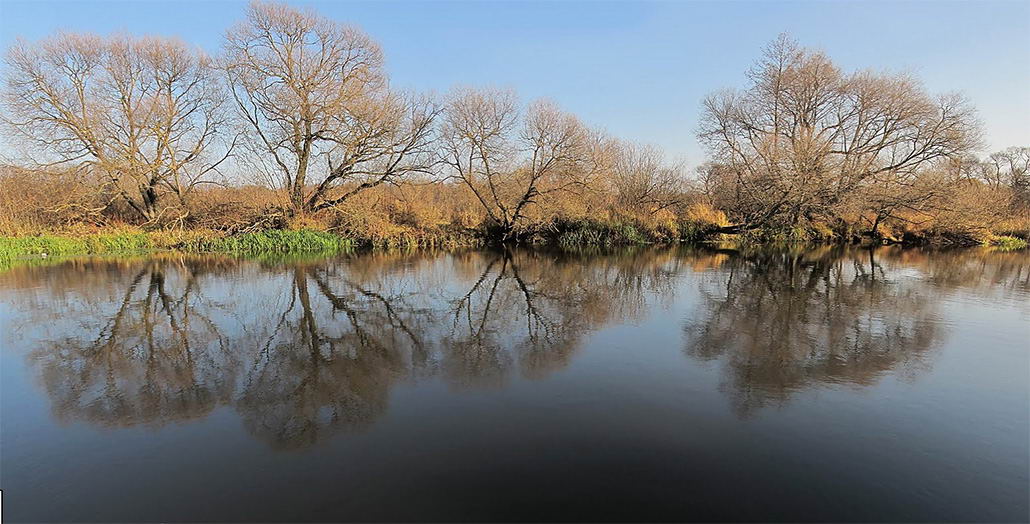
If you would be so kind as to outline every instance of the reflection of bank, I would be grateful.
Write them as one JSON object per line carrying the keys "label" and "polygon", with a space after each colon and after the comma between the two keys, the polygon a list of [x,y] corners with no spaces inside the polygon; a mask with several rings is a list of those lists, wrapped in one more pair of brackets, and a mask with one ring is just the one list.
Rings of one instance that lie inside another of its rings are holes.
{"label": "reflection of bank", "polygon": [[813,253],[754,253],[731,257],[714,279],[701,288],[702,301],[696,319],[686,324],[686,353],[694,358],[723,361],[726,377],[724,385],[739,413],[746,414],[765,405],[786,402],[794,392],[822,384],[871,384],[889,370],[913,373],[928,365],[927,352],[941,344],[946,328],[935,321],[936,302],[922,281],[917,287],[885,270],[872,250],[848,250],[836,248]]}
{"label": "reflection of bank", "polygon": [[935,320],[935,294],[967,286],[990,286],[991,293],[1030,294],[1030,265],[1024,254],[994,254],[987,258],[975,251],[933,253],[887,249],[873,251],[826,248],[788,252],[680,249],[571,253],[518,250],[445,254],[375,254],[348,260],[310,261],[273,266],[218,257],[175,257],[102,261],[23,269],[4,275],[4,289],[44,289],[49,298],[21,303],[27,323],[48,324],[58,303],[61,316],[78,323],[40,341],[28,357],[49,396],[57,419],[113,427],[156,425],[202,417],[221,405],[235,409],[252,435],[281,448],[306,446],[337,433],[368,427],[386,413],[390,392],[400,382],[435,376],[458,388],[501,386],[513,377],[542,378],[570,364],[588,334],[614,320],[639,319],[653,302],[670,300],[678,273],[696,272],[702,301],[685,326],[686,352],[691,358],[716,359],[726,364],[724,387],[741,413],[789,400],[799,390],[825,384],[869,384],[886,372],[918,373],[947,333]]}
{"label": "reflection of bank", "polygon": [[[59,418],[112,427],[162,424],[205,416],[221,404],[238,410],[248,431],[276,447],[306,446],[335,433],[367,427],[385,413],[390,391],[399,382],[438,373],[450,383],[462,386],[499,385],[515,371],[528,378],[541,377],[568,364],[584,333],[639,307],[643,293],[669,289],[671,255],[657,257],[639,252],[589,259],[524,251],[469,253],[433,259],[434,269],[410,271],[412,264],[427,262],[418,255],[312,262],[269,268],[253,263],[196,257],[97,263],[81,270],[108,276],[79,290],[84,300],[70,304],[66,314],[83,318],[84,326],[42,343],[31,355]],[[453,294],[440,292],[438,269],[446,262],[449,282],[461,282]],[[53,292],[66,293],[75,283],[69,280]]]}

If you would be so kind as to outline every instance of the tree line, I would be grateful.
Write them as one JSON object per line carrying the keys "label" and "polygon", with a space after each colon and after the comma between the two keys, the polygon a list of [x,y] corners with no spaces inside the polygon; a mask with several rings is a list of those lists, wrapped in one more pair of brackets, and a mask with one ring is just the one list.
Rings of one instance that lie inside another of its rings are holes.
{"label": "tree line", "polygon": [[359,29],[285,4],[253,2],[242,21],[225,32],[219,57],[170,37],[60,33],[37,42],[18,41],[7,51],[3,93],[5,133],[20,158],[8,162],[0,179],[3,228],[9,233],[26,230],[16,224],[126,223],[230,230],[315,224],[358,235],[367,230],[469,229],[503,242],[585,224],[630,238],[626,224],[654,239],[680,239],[701,234],[736,233],[765,236],[897,239],[914,231],[965,238],[1007,231],[1027,233],[1030,204],[1030,148],[1012,148],[978,160],[981,126],[970,103],[959,95],[933,96],[908,74],[843,71],[824,55],[781,35],[749,72],[745,89],[719,91],[704,99],[698,136],[709,151],[709,160],[692,174],[658,149],[614,138],[546,100],[525,103],[511,90],[461,87],[441,97],[392,88],[379,44]]}

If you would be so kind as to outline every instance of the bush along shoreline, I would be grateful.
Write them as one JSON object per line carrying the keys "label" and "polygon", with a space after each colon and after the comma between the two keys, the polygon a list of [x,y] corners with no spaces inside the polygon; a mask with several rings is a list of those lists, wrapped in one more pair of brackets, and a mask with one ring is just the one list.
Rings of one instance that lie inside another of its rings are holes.
{"label": "bush along shoreline", "polygon": [[90,255],[134,255],[165,251],[188,253],[213,253],[246,256],[312,254],[328,255],[361,249],[476,248],[508,244],[552,246],[567,249],[583,247],[609,247],[629,245],[668,245],[684,243],[729,242],[756,246],[794,244],[850,244],[952,247],[961,246],[987,246],[1006,251],[1028,249],[1026,231],[1000,235],[987,233],[982,235],[906,234],[898,238],[881,238],[844,234],[823,228],[780,230],[758,229],[732,234],[724,233],[728,228],[724,222],[699,219],[648,223],[629,219],[608,221],[584,218],[580,219],[557,219],[523,228],[504,240],[501,232],[491,228],[442,228],[431,230],[404,229],[390,235],[335,232],[310,228],[290,229],[273,229],[235,234],[214,230],[164,230],[148,231],[132,228],[64,231],[34,235],[0,236],[0,269],[20,259]]}

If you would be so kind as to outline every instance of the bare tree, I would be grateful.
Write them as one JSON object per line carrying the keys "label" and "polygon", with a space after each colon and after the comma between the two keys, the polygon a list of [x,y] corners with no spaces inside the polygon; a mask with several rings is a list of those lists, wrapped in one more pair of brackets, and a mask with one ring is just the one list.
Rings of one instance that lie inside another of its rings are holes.
{"label": "bare tree", "polygon": [[272,156],[275,183],[288,193],[292,212],[308,212],[335,206],[360,191],[416,173],[429,173],[433,165],[433,121],[439,110],[429,99],[398,95],[388,89],[380,47],[362,31],[332,21],[309,11],[302,11],[280,4],[255,2],[250,5],[246,20],[226,34],[224,66],[233,99],[252,134],[251,142],[256,154]]}
{"label": "bare tree", "polygon": [[667,163],[664,159],[661,150],[655,147],[624,143],[616,145],[610,181],[617,204],[625,209],[631,209],[653,214],[681,203],[685,189],[685,179],[681,165]]}
{"label": "bare tree", "polygon": [[584,187],[593,170],[590,165],[592,140],[591,134],[573,115],[563,112],[551,103],[542,101],[534,102],[523,114],[514,93],[507,91],[461,89],[452,94],[445,110],[442,153],[443,163],[448,166],[452,177],[462,182],[477,198],[490,220],[499,230],[502,241],[511,241],[528,208],[547,194]]}
{"label": "bare tree", "polygon": [[217,147],[227,125],[220,105],[223,97],[209,57],[176,39],[61,33],[35,44],[20,41],[9,49],[6,59],[8,67],[4,96],[7,112],[3,120],[11,134],[34,146],[45,156],[35,161],[45,166],[69,166],[103,175],[109,188],[147,222],[157,219],[161,211],[159,202],[164,194],[176,194],[181,201],[226,159],[233,144]]}
{"label": "bare tree", "polygon": [[[915,79],[904,75],[867,72],[843,73],[823,53],[805,49],[784,35],[767,47],[763,58],[749,73],[749,85],[745,91],[722,91],[705,98],[699,138],[709,147],[715,161],[725,166],[721,173],[730,176],[736,198],[736,217],[745,228],[767,225],[795,226],[803,221],[837,218],[836,209],[869,185],[878,186],[896,195],[903,195],[917,180],[922,170],[941,160],[962,156],[978,144],[978,123],[970,106],[959,95],[930,96]],[[889,213],[894,201],[888,206],[868,210],[874,214]]]}
{"label": "bare tree", "polygon": [[994,189],[1005,188],[1012,191],[1012,204],[1016,211],[1030,208],[1030,147],[1012,147],[992,154],[984,161],[979,163],[980,169],[978,170],[979,178]]}

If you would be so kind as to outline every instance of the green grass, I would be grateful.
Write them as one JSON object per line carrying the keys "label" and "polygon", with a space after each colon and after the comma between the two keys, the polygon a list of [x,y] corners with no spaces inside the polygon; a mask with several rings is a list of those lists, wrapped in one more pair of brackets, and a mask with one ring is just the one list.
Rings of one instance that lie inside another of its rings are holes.
{"label": "green grass", "polygon": [[271,253],[336,252],[352,248],[351,240],[329,233],[307,230],[292,231],[276,230],[222,237],[200,238],[186,242],[178,248],[190,252],[213,252],[246,254],[261,253]]}
{"label": "green grass", "polygon": [[661,244],[684,242],[699,242],[712,240],[721,236],[713,232],[717,226],[701,220],[684,220],[676,222],[649,224],[636,222],[632,220],[610,221],[583,219],[554,221],[547,239],[561,248],[568,248],[578,246],[607,246]]}
{"label": "green grass", "polygon": [[777,245],[784,244],[807,243],[817,239],[821,236],[812,230],[804,227],[798,226],[788,227],[773,227],[753,229],[744,232],[740,234],[741,240],[748,243]]}
{"label": "green grass", "polygon": [[555,241],[557,245],[563,248],[568,248],[578,246],[607,246],[648,243],[653,241],[634,224],[626,223],[610,223],[592,220],[576,220],[574,221],[562,221],[554,223],[554,229],[558,232]]}
{"label": "green grass", "polygon": [[985,243],[990,246],[1002,251],[1014,251],[1028,248],[1028,242],[1024,239],[1012,236],[997,236],[990,239]]}
{"label": "green grass", "polygon": [[23,237],[0,237],[0,258],[11,258],[19,256],[36,255],[54,255],[52,256],[79,254],[126,253],[143,251],[153,249],[154,245],[152,239],[145,233],[113,233],[109,234],[88,235],[81,237],[69,237],[50,235]]}
{"label": "green grass", "polygon": [[262,232],[230,236],[218,236],[214,233],[206,234],[178,234],[170,232],[120,232],[74,236],[47,235],[15,237],[0,237],[0,270],[9,268],[17,261],[22,264],[27,260],[39,260],[41,256],[58,257],[77,255],[113,255],[145,253],[160,250],[174,250],[192,253],[210,252],[254,256],[267,256],[275,258],[285,254],[331,254],[350,249],[353,245],[350,240],[328,233],[306,230],[294,231],[271,230]]}
{"label": "green grass", "polygon": [[445,228],[411,229],[406,231],[396,232],[386,236],[377,236],[363,235],[359,232],[355,232],[353,236],[354,246],[388,250],[401,249],[424,249],[476,247],[483,246],[487,241],[482,231],[455,227],[443,227]]}
{"label": "green grass", "polygon": [[89,235],[78,237],[51,235],[16,237],[0,237],[0,270],[6,269],[22,258],[38,259],[42,256],[51,257],[92,254],[127,254],[144,252],[154,249],[154,241],[148,234],[132,232]]}

